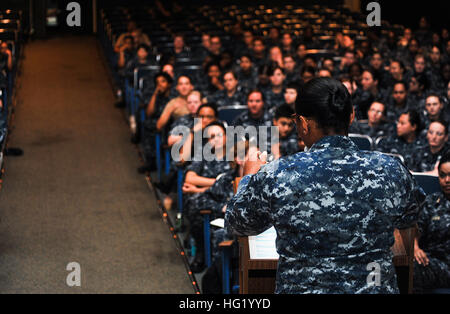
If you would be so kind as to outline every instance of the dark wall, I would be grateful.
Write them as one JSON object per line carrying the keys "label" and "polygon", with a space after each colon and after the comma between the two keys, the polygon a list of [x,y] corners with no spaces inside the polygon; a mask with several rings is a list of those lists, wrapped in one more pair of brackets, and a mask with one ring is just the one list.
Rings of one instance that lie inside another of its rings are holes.
{"label": "dark wall", "polygon": [[[92,0],[58,0],[59,9],[62,11],[59,17],[60,25],[60,31],[67,33],[92,33]],[[79,27],[75,26],[71,27],[67,25],[66,21],[67,17],[71,12],[66,10],[67,4],[74,1],[80,4],[81,12],[81,26]]]}
{"label": "dark wall", "polygon": [[[449,5],[448,1],[429,0],[425,1],[378,0],[381,8],[381,18],[395,24],[400,24],[413,29],[414,30],[418,28],[420,18],[423,16],[427,17],[432,29],[438,31],[445,27],[448,29],[449,25]],[[362,13],[367,12],[365,9],[368,3],[374,1],[366,0],[361,0],[361,9]]]}

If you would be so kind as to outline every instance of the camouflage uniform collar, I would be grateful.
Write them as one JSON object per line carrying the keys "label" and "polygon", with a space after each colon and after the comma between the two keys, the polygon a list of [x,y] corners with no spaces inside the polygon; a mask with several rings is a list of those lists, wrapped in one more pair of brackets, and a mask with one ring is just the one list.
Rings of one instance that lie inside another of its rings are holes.
{"label": "camouflage uniform collar", "polygon": [[346,150],[358,150],[357,146],[353,142],[348,136],[338,135],[333,135],[331,136],[325,136],[318,141],[312,145],[309,151],[315,151],[323,149],[332,148],[338,148]]}

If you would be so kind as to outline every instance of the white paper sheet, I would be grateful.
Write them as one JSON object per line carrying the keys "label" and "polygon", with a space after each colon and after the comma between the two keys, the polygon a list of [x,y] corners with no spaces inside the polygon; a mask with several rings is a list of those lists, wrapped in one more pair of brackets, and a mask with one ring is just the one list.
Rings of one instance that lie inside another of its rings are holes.
{"label": "white paper sheet", "polygon": [[248,239],[249,243],[250,259],[278,259],[279,256],[276,250],[276,246],[275,242],[276,238],[276,231],[273,226],[264,232],[256,236],[249,236]]}
{"label": "white paper sheet", "polygon": [[218,218],[210,222],[211,225],[221,228],[224,228],[224,219],[222,218]]}

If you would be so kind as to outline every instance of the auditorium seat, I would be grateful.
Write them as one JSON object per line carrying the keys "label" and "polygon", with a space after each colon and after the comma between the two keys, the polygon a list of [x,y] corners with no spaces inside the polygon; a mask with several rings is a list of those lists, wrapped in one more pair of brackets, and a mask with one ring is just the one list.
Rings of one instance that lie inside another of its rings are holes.
{"label": "auditorium seat", "polygon": [[218,114],[219,120],[226,122],[229,126],[233,122],[236,117],[247,110],[247,106],[223,106],[225,107],[218,108]]}
{"label": "auditorium seat", "polygon": [[427,174],[414,172],[413,175],[415,179],[418,184],[424,191],[427,195],[431,194],[442,191],[440,186],[438,176],[429,175]]}
{"label": "auditorium seat", "polygon": [[372,150],[372,146],[373,146],[372,140],[370,136],[359,134],[355,134],[351,133],[348,135],[353,142],[357,145],[360,150],[365,150],[369,151]]}

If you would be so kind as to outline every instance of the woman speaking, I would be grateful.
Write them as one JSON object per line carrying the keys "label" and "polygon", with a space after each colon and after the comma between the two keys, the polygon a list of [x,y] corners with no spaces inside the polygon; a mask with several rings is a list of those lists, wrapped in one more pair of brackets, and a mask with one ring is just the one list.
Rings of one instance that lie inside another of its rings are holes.
{"label": "woman speaking", "polygon": [[[274,225],[277,233],[276,245],[279,256],[275,293],[399,293],[392,261],[393,256],[390,249],[394,242],[394,228],[403,229],[416,225],[420,204],[424,199],[408,170],[398,161],[379,152],[360,151],[347,135],[349,126],[354,117],[351,98],[345,86],[338,81],[330,78],[316,78],[305,84],[297,97],[295,118],[298,134],[309,150],[285,157],[267,164],[258,153],[245,163],[244,174],[236,194],[228,204],[225,218],[227,228],[238,235],[257,235]],[[373,269],[377,274],[373,281]]]}

